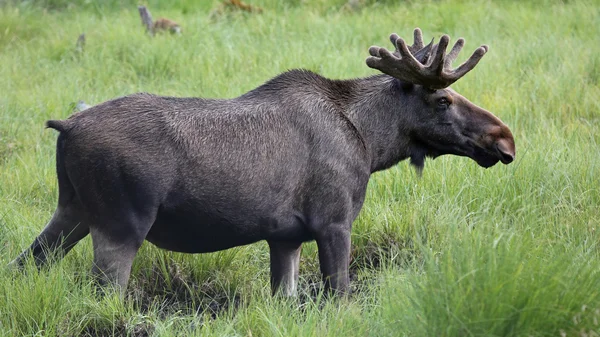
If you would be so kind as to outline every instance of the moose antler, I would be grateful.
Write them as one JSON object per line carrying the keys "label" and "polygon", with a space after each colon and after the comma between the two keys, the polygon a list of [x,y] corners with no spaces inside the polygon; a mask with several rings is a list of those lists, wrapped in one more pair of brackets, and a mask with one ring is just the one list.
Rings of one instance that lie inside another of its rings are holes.
{"label": "moose antler", "polygon": [[414,31],[414,42],[412,46],[407,46],[405,41],[396,34],[390,35],[390,40],[396,48],[394,53],[382,47],[373,46],[369,48],[370,57],[366,61],[368,66],[403,81],[421,85],[434,89],[441,89],[449,86],[474,68],[489,48],[485,44],[475,50],[469,59],[455,69],[451,69],[451,65],[464,45],[464,39],[458,39],[449,53],[445,53],[450,39],[448,35],[443,35],[438,44],[433,45],[433,41],[424,48],[421,30],[417,27]]}

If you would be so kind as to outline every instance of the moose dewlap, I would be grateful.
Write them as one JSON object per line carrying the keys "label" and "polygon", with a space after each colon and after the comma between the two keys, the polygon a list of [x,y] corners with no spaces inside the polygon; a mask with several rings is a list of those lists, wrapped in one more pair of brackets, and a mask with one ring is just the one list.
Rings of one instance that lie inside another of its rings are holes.
{"label": "moose dewlap", "polygon": [[488,49],[485,45],[477,49],[467,61],[455,69],[450,67],[465,42],[460,38],[447,55],[448,36],[444,35],[438,44],[424,46],[421,31],[415,28],[413,46],[394,34],[390,37],[396,51],[371,46],[366,64],[384,74],[352,80],[331,80],[305,70],[293,70],[282,74],[240,97],[229,99],[210,99],[164,97],[141,93],[115,99],[87,109],[63,121],[48,121],[47,126],[58,131],[56,159],[59,192],[57,209],[44,230],[13,263],[20,266],[31,255],[40,266],[52,252],[64,254],[89,233],[92,237],[94,254],[93,272],[102,282],[126,288],[133,259],[144,239],[163,249],[191,253],[212,252],[264,240],[270,245],[271,290],[294,295],[297,285],[300,249],[303,242],[316,240],[325,288],[341,292],[347,292],[351,227],[363,204],[370,175],[408,158],[420,170],[426,158],[449,154],[469,157],[484,167],[513,161],[515,154],[514,140],[509,128],[491,113],[475,105],[448,87],[476,66]]}

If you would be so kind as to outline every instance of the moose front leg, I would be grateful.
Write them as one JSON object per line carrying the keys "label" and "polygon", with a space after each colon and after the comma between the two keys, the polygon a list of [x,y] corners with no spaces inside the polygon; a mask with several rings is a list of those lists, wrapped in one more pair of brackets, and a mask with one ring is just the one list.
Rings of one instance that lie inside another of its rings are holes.
{"label": "moose front leg", "polygon": [[287,296],[295,296],[297,291],[299,267],[299,262],[302,242],[278,241],[268,241],[270,249],[270,260],[271,282],[272,294],[275,295],[278,291]]}
{"label": "moose front leg", "polygon": [[350,227],[346,228],[345,226],[338,225],[334,225],[318,234],[316,239],[319,255],[320,267],[322,274],[324,283],[325,291],[332,291],[341,294],[347,294],[349,291],[349,265],[351,244]]}

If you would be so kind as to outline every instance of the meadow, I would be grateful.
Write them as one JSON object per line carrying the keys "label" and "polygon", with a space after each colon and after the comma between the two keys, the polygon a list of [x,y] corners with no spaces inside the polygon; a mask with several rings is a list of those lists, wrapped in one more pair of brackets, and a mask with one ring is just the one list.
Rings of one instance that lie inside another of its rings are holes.
{"label": "meadow", "polygon": [[[265,10],[261,14],[219,10],[219,1],[179,1],[171,3],[150,0],[148,4],[154,18],[164,16],[180,22],[184,34],[149,37],[142,28],[135,1],[0,1],[0,336],[518,336],[600,336],[600,43],[600,4],[595,1],[492,1],[488,0],[358,1],[358,6],[347,6],[343,0],[250,0]],[[56,207],[55,132],[43,128],[45,120],[67,118],[78,100],[93,104],[140,91],[172,96],[235,97],[288,69],[305,68],[330,78],[346,79],[377,74],[364,63],[369,45],[390,47],[388,37],[392,31],[411,40],[413,27],[421,27],[427,40],[447,32],[453,39],[464,37],[467,43],[459,62],[483,43],[491,49],[474,70],[452,86],[455,90],[497,115],[512,128],[517,148],[515,163],[484,169],[468,158],[447,156],[427,161],[420,179],[406,161],[372,177],[364,207],[353,227],[352,297],[335,301],[322,297],[316,244],[304,243],[300,266],[301,284],[298,298],[271,298],[269,285],[268,248],[264,242],[211,254],[189,255],[162,251],[146,242],[136,257],[126,299],[97,296],[89,273],[93,256],[90,237],[81,241],[62,261],[40,271],[29,265],[23,273],[4,267],[38,235]],[[81,32],[88,38],[83,51],[77,51],[74,43]]]}

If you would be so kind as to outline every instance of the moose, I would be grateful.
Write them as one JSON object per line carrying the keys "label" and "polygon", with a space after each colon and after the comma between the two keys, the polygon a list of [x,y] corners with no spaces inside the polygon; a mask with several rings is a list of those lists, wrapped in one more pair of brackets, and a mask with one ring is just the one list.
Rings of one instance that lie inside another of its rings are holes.
{"label": "moose", "polygon": [[383,73],[364,78],[344,80],[330,80],[307,70],[293,70],[280,74],[253,90],[233,99],[176,98],[140,93],[114,99],[74,114],[67,119],[47,121],[47,126],[58,131],[56,158],[58,185],[58,207],[39,237],[11,263],[20,267],[31,257],[39,267],[47,262],[50,256],[63,256],[89,233],[92,239],[94,260],[92,271],[101,286],[113,285],[122,292],[126,289],[133,260],[144,239],[165,250],[189,253],[212,252],[266,240],[270,251],[270,280],[273,294],[294,295],[297,290],[300,252],[303,242],[316,240],[324,288],[329,293],[348,293],[352,224],[362,207],[371,173],[389,168],[407,158],[419,171],[423,169],[426,157],[434,158],[446,154],[469,157],[484,168],[514,161],[515,145],[511,130],[498,118],[448,87],[475,67],[489,48],[481,45],[461,66],[453,69],[452,64],[465,43],[461,37],[447,54],[449,36],[443,35],[438,43],[424,44],[421,30],[416,28],[411,47],[395,33],[389,37],[396,51],[372,46],[365,64]]}

